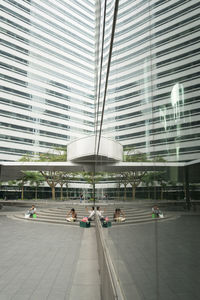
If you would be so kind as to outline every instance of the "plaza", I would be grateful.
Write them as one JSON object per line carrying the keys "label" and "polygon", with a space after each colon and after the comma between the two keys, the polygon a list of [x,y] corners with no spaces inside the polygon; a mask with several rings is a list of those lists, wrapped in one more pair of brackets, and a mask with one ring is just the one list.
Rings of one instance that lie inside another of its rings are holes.
{"label": "plaza", "polygon": [[[73,224],[60,224],[58,219],[56,223],[44,222],[37,222],[37,219],[28,221],[23,218],[16,218],[17,215],[24,216],[25,207],[15,206],[4,206],[0,212],[0,224],[1,228],[0,235],[1,242],[0,253],[0,299],[4,300],[49,299],[69,300],[88,299],[107,299],[101,297],[101,291],[100,270],[96,238],[95,227],[85,229]],[[199,293],[200,261],[199,242],[200,212],[191,212],[177,211],[171,213],[173,217],[160,222],[151,219],[151,214],[146,222],[129,223],[108,228],[102,228],[103,237],[118,279],[121,293],[118,299],[155,300],[182,299],[187,300],[192,299],[196,300],[200,299]],[[38,221],[41,211],[48,208],[38,205]],[[58,208],[59,204],[54,203],[46,206],[52,209]],[[66,204],[62,204],[62,209],[67,211]]]}

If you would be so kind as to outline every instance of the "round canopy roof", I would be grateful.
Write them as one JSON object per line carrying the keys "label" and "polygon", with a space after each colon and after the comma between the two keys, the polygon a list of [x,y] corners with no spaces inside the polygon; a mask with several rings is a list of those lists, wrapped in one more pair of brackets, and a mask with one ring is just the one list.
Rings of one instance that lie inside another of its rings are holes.
{"label": "round canopy roof", "polygon": [[94,135],[86,137],[73,141],[67,145],[67,157],[68,161],[79,162],[94,162],[98,161],[105,162],[115,162],[122,161],[123,159],[123,146],[119,143],[118,142],[108,138],[102,137],[101,137],[99,150],[97,155],[97,138]]}

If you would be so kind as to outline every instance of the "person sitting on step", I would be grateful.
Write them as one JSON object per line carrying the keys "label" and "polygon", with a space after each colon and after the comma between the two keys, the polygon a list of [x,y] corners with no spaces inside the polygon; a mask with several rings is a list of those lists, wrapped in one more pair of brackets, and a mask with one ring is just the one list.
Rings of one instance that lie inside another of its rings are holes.
{"label": "person sitting on step", "polygon": [[125,220],[125,214],[120,208],[116,208],[114,214],[113,218],[115,222],[124,222]]}
{"label": "person sitting on step", "polygon": [[32,206],[25,214],[25,218],[33,218],[33,215],[36,214],[36,209],[34,205],[32,205]]}
{"label": "person sitting on step", "polygon": [[95,215],[95,208],[96,207],[92,206],[91,210],[88,210],[88,207],[86,207],[86,211],[89,213],[88,220],[89,221],[95,220],[94,219]]}
{"label": "person sitting on step", "polygon": [[99,217],[100,221],[104,221],[105,219],[106,218],[102,215],[105,213],[105,208],[103,212],[100,208],[100,206],[97,206],[96,215]]}
{"label": "person sitting on step", "polygon": [[[67,213],[66,218],[66,220],[69,222],[75,222],[77,219],[77,213],[76,213],[74,208],[73,208]],[[71,214],[71,218],[70,216]]]}
{"label": "person sitting on step", "polygon": [[159,217],[159,215],[161,212],[158,206],[156,205],[155,204],[152,208],[152,212],[158,219]]}

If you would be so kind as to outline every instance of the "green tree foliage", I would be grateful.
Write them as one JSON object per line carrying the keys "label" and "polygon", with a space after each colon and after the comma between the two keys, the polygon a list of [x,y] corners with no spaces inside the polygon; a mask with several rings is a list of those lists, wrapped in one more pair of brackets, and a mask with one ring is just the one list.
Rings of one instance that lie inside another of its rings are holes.
{"label": "green tree foliage", "polygon": [[72,181],[74,179],[75,175],[76,174],[63,172],[58,172],[59,177],[59,181],[58,182],[61,188],[60,196],[61,202],[63,199],[63,188],[65,184],[67,192],[66,198],[68,199],[68,190],[70,181]]}
{"label": "green tree foliage", "polygon": [[164,200],[163,199],[164,192],[168,184],[169,180],[168,180],[166,171],[161,171],[159,172],[155,172],[155,179],[158,183],[160,185],[161,191],[160,196],[160,200]]}
{"label": "green tree foliage", "polygon": [[[34,158],[28,155],[23,156],[20,160],[26,162],[30,161],[41,162],[63,162],[67,161],[67,152],[66,148],[61,147],[57,147],[57,148],[52,149],[46,153],[39,153],[36,158]],[[59,171],[45,171],[43,170],[39,172],[42,177],[46,182],[49,186],[51,188],[52,194],[52,199],[55,200],[55,189],[58,184],[60,184],[62,190],[63,184],[63,177],[67,178],[67,177],[66,173]],[[38,179],[39,181],[39,176]]]}
{"label": "green tree foliage", "polygon": [[[122,172],[120,175],[122,179],[121,182],[124,185],[125,189],[125,193],[126,191],[126,187],[129,183],[130,184],[132,188],[132,196],[133,200],[135,199],[135,195],[136,189],[140,184],[141,182],[145,182],[145,183],[148,187],[153,184],[153,182],[157,180],[157,182],[159,182],[161,186],[161,197],[163,197],[163,190],[165,186],[166,181],[164,181],[164,177],[165,175],[160,172],[150,172],[146,170],[141,171],[135,170],[130,170],[132,171]],[[124,161],[127,162],[165,162],[165,161],[162,157],[158,156],[151,160],[148,159],[146,154],[135,150],[127,146],[124,150]]]}
{"label": "green tree foliage", "polygon": [[27,162],[34,161],[33,157],[27,154],[23,156],[18,160],[22,162]]}
{"label": "green tree foliage", "polygon": [[128,149],[130,150],[125,150],[124,154],[123,161],[128,162],[146,162],[150,160],[147,159],[147,155],[144,153],[142,153],[133,149]]}
{"label": "green tree foliage", "polygon": [[30,171],[22,171],[22,175],[21,178],[14,181],[9,181],[9,185],[17,184],[19,188],[21,191],[21,200],[24,200],[24,187],[26,183],[30,183],[32,186],[32,184],[36,184],[37,187],[44,179],[42,175],[38,172]]}
{"label": "green tree foliage", "polygon": [[30,176],[29,181],[30,185],[35,187],[35,200],[37,200],[37,196],[38,188],[44,181],[45,180],[42,174],[41,173],[36,171],[37,172],[30,172]]}
{"label": "green tree foliage", "polygon": [[[143,178],[147,172],[147,170],[141,171],[135,170],[137,169],[119,173],[122,180],[121,183],[124,185],[125,189],[125,194],[126,192],[126,187],[129,183],[131,185],[132,189],[132,199],[135,200],[135,195],[136,189],[142,181]],[[141,153],[135,150],[136,149],[125,148],[124,151],[124,161],[127,162],[144,162],[148,161],[147,157],[145,153]]]}
{"label": "green tree foliage", "polygon": [[39,153],[39,161],[50,162],[66,162],[67,160],[67,152],[66,148],[60,147],[56,147],[58,148],[55,148],[46,153]]}
{"label": "green tree foliage", "polygon": [[119,189],[121,185],[122,186],[124,187],[124,201],[126,201],[127,197],[127,186],[129,183],[129,172],[122,172],[118,175],[118,179]]}

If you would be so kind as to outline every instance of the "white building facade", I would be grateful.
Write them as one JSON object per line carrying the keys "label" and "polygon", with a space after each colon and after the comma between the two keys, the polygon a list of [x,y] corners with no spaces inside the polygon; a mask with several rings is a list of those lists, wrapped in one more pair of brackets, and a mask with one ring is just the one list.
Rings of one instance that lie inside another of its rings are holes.
{"label": "white building facade", "polygon": [[22,1],[2,1],[1,10],[1,37],[2,41],[1,52],[1,102],[0,106],[1,114],[1,133],[0,160],[18,160],[21,156],[28,154],[32,156],[38,153],[46,152],[54,147],[65,146],[68,141],[93,133],[94,107],[94,37],[95,20],[94,7],[91,1]]}

